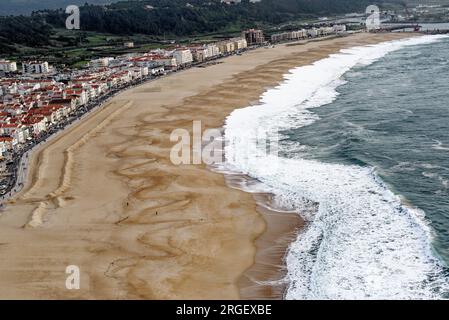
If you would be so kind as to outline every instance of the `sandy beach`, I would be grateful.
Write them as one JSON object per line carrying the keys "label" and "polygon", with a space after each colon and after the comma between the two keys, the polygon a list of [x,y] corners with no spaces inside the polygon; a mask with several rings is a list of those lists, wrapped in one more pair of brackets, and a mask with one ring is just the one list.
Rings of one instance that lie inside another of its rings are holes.
{"label": "sandy beach", "polygon": [[[170,160],[170,134],[175,129],[181,128],[192,131],[192,121],[200,120],[204,128],[221,128],[227,115],[235,109],[254,104],[266,89],[279,83],[286,72],[293,67],[309,64],[343,48],[375,43],[412,36],[404,33],[363,34],[296,45],[281,45],[268,49],[261,48],[244,54],[223,59],[221,63],[202,68],[193,68],[128,90],[116,96],[104,107],[93,112],[83,120],[34,152],[30,163],[28,178],[23,190],[7,203],[4,211],[0,213],[0,299],[281,299],[285,285],[262,285],[259,281],[278,280],[283,276],[283,258],[288,245],[303,224],[298,215],[286,212],[269,210],[257,204],[268,200],[270,195],[246,193],[231,186],[247,177],[226,177],[210,170],[204,165],[173,165]],[[66,290],[67,265],[78,265],[81,271],[81,290]]]}

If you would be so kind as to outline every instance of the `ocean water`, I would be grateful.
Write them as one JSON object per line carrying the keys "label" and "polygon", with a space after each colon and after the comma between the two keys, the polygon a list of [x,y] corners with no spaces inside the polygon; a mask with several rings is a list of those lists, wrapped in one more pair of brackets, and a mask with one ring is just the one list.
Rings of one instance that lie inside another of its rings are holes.
{"label": "ocean water", "polygon": [[[224,135],[228,142],[225,152],[228,167],[258,179],[282,207],[302,213],[308,224],[291,245],[286,258],[288,273],[286,299],[441,299],[449,297],[449,160],[449,38],[442,36],[424,36],[343,50],[311,65],[292,69],[279,86],[264,93],[258,105],[236,110],[227,118]],[[278,154],[266,153],[267,146],[260,143],[260,136],[279,138]]]}

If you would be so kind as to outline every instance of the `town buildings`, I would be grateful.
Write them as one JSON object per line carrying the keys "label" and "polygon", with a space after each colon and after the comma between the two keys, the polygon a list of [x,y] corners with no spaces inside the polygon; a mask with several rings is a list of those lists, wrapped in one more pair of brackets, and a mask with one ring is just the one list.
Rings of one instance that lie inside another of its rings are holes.
{"label": "town buildings", "polygon": [[203,46],[198,46],[200,47],[190,47],[190,50],[192,54],[194,62],[201,62],[205,61],[209,57],[208,54],[209,53],[207,47]]}
{"label": "town buildings", "polygon": [[[22,73],[6,78],[0,78],[0,160],[14,154],[28,141],[46,133],[53,126],[65,121],[70,115],[113,91],[151,76],[163,75],[167,71],[179,66],[175,57],[180,52],[180,65],[193,61],[190,49],[172,51],[164,51],[152,52],[144,54],[133,54],[115,57],[100,58],[91,61],[86,69],[72,70],[68,73],[48,74],[50,68],[47,62],[36,61],[24,62]],[[5,68],[13,69],[8,62],[4,61]],[[207,46],[204,51],[208,51]]]}
{"label": "town buildings", "polygon": [[333,34],[341,33],[346,31],[346,25],[335,25],[333,26],[323,26],[318,28],[314,27],[308,29],[304,29],[279,33],[271,35],[271,42],[274,43],[297,40],[326,36]]}
{"label": "town buildings", "polygon": [[287,41],[305,39],[308,37],[307,30],[303,29],[301,30],[293,31],[274,34],[271,37],[271,42],[273,43]]}
{"label": "town buildings", "polygon": [[50,72],[50,67],[47,61],[27,61],[22,64],[22,72],[25,74],[45,74]]}
{"label": "town buildings", "polygon": [[207,54],[208,58],[214,58],[220,55],[220,51],[219,47],[215,44],[208,44],[206,47],[208,52]]}
{"label": "town buildings", "polygon": [[342,24],[338,25],[338,24],[334,25],[333,26],[333,32],[338,33],[342,32],[346,32],[347,28],[346,25]]}
{"label": "town buildings", "polygon": [[99,68],[108,67],[110,62],[114,60],[114,58],[110,57],[106,57],[102,58],[96,59],[90,61],[89,64],[90,67],[95,68]]}
{"label": "town buildings", "polygon": [[193,62],[193,56],[191,50],[188,48],[177,48],[173,53],[173,58],[175,58],[178,66],[184,66]]}
{"label": "town buildings", "polygon": [[[125,55],[113,57],[102,57],[90,61],[87,67],[61,72],[54,71],[46,61],[26,61],[22,63],[22,71],[17,71],[17,64],[8,60],[0,60],[0,70],[9,75],[0,79],[0,160],[10,158],[20,151],[24,145],[43,136],[74,115],[78,115],[86,110],[87,106],[93,106],[104,97],[120,89],[139,82],[151,76],[159,76],[195,63],[200,63],[246,50],[248,46],[265,45],[265,39],[261,30],[250,29],[243,32],[241,37],[233,38],[217,42],[169,49],[158,49],[145,53],[130,53]],[[344,32],[346,29],[344,25],[297,30],[271,35],[271,42],[289,41]],[[0,168],[4,162],[0,161]]]}
{"label": "town buildings", "polygon": [[232,53],[235,49],[234,42],[232,41],[222,41],[224,42],[217,43],[217,45],[219,49],[221,54],[227,54]]}
{"label": "town buildings", "polygon": [[265,40],[264,35],[262,30],[250,29],[242,32],[242,39],[243,37],[246,41],[248,46],[259,45],[263,44]]}
{"label": "town buildings", "polygon": [[7,60],[0,60],[0,71],[2,71],[6,73],[12,72],[16,72],[17,70],[17,64],[18,63]]}
{"label": "town buildings", "polygon": [[234,44],[234,49],[237,50],[241,50],[247,48],[248,45],[246,39],[244,38],[234,38],[229,41],[232,41]]}

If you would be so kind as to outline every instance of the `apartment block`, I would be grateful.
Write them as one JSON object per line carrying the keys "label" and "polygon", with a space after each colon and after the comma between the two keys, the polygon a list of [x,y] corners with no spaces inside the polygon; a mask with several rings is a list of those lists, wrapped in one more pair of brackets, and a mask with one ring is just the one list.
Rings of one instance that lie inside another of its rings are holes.
{"label": "apartment block", "polygon": [[0,60],[0,71],[3,71],[7,73],[9,72],[13,72],[17,71],[17,66],[16,62],[14,62],[7,60]]}
{"label": "apartment block", "polygon": [[264,43],[265,39],[264,40],[264,35],[262,30],[254,29],[250,29],[242,32],[242,39],[243,37],[246,41],[248,46],[256,45],[260,45]]}
{"label": "apartment block", "polygon": [[173,58],[175,58],[178,66],[182,66],[193,62],[193,58],[192,53],[189,49],[185,48],[181,49],[176,49],[173,53]]}
{"label": "apartment block", "polygon": [[44,61],[27,61],[29,62],[24,62],[22,65],[22,70],[24,74],[43,74],[48,73],[50,72],[50,68],[48,62]]}

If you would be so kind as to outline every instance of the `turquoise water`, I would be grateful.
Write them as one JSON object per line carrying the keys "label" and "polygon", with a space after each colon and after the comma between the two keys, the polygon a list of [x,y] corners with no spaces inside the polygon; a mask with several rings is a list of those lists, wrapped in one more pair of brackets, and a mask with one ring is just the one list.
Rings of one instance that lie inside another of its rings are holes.
{"label": "turquoise water", "polygon": [[389,54],[368,66],[356,67],[345,74],[343,78],[347,83],[337,88],[338,98],[330,104],[312,109],[319,119],[309,125],[285,131],[288,142],[299,142],[304,148],[300,154],[302,158],[318,160],[326,163],[354,164],[366,167],[374,167],[376,172],[395,194],[400,195],[406,204],[423,210],[434,236],[432,242],[434,248],[447,264],[449,260],[449,39],[433,43],[405,48]]}

